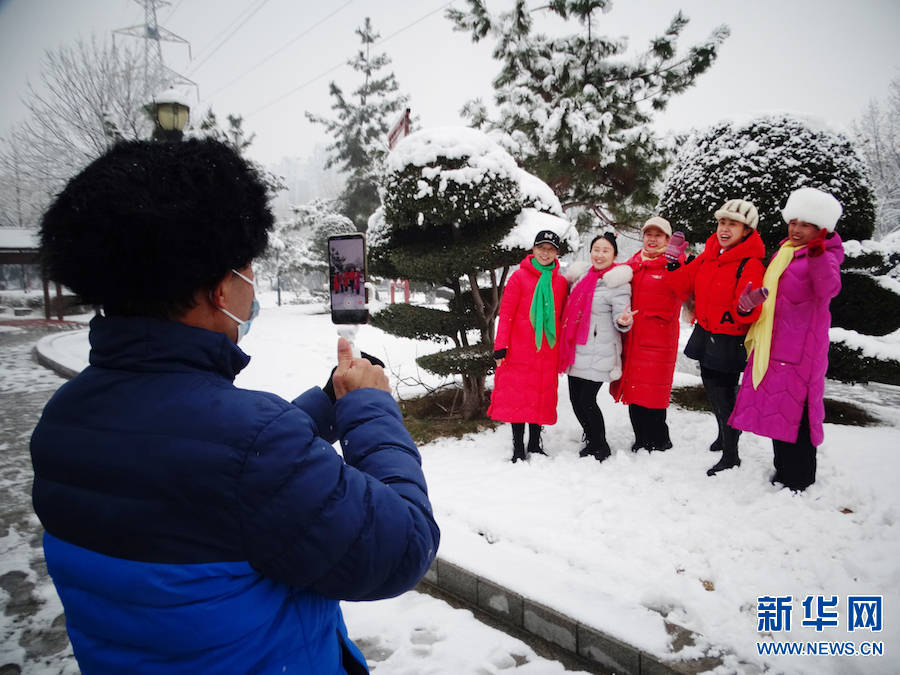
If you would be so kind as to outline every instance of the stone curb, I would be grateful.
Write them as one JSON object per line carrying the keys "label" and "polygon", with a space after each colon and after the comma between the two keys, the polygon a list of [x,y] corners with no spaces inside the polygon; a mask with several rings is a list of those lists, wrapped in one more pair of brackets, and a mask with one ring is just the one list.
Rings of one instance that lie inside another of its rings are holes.
{"label": "stone curb", "polygon": [[44,353],[44,349],[47,344],[62,335],[62,333],[56,333],[41,338],[36,344],[33,349],[33,354],[38,363],[47,368],[55,372],[62,377],[68,379],[74,378],[80,371],[74,369],[60,363]]}
{"label": "stone curb", "polygon": [[[619,675],[691,675],[709,670],[722,663],[718,658],[667,661],[644,652],[596,629],[568,617],[554,609],[533,601],[490,580],[478,576],[459,566],[437,557],[417,589],[429,593],[433,590],[448,595],[477,614],[486,615],[513,634],[533,637],[574,658],[575,664],[596,673],[615,673]],[[690,631],[667,622],[666,629],[673,637],[673,644],[681,646],[694,643]]]}

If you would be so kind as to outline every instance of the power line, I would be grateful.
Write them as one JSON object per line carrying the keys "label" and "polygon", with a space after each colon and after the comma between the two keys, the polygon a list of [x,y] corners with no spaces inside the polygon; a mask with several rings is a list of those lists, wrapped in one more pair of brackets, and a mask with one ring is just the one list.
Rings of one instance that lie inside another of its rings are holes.
{"label": "power line", "polygon": [[[347,61],[342,61],[278,97],[249,113],[248,117],[255,115],[271,107],[334,71],[346,65]],[[375,45],[380,45],[421,22],[452,4],[454,0],[450,1],[431,11],[375,43]]]}
{"label": "power line", "polygon": [[168,14],[164,22],[167,23],[169,22],[183,1],[184,0],[178,0],[174,6]]}
{"label": "power line", "polygon": [[263,65],[282,52],[298,40],[306,35],[346,7],[354,1],[348,0],[345,3],[319,21],[314,24],[265,57],[260,61],[243,72],[230,80],[214,91],[208,97],[212,97],[230,86],[250,73]]}
{"label": "power line", "polygon": [[[192,73],[198,69],[206,62],[223,46],[233,37],[235,33],[247,23],[269,0],[259,0],[258,4],[241,21],[240,16],[235,20],[240,22],[221,41],[218,45],[213,48],[199,63],[191,66]],[[227,32],[231,26],[225,29]],[[218,37],[213,40],[214,43]],[[232,26],[236,22],[232,22]]]}

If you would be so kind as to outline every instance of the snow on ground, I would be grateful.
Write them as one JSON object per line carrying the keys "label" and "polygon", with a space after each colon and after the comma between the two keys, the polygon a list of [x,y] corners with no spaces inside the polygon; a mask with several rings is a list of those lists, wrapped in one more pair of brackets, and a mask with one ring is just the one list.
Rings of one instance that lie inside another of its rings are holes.
{"label": "snow on ground", "polygon": [[[629,452],[632,439],[626,408],[612,402],[604,387],[600,395],[613,456],[602,464],[578,457],[581,434],[560,378],[559,423],[544,430],[546,456],[512,465],[509,425],[457,439],[444,439],[422,446],[423,463],[442,536],[439,556],[654,654],[672,656],[662,617],[698,633],[698,642],[679,654],[685,657],[728,651],[721,672],[891,673],[900,671],[900,496],[895,485],[900,465],[900,388],[829,384],[829,396],[860,400],[884,425],[867,428],[826,425],[825,442],[819,449],[817,482],[801,495],[771,486],[772,452],[770,440],[745,433],[741,440],[742,467],[708,478],[704,472],[718,457],[707,449],[716,432],[713,415],[670,408],[669,419],[674,448],[665,453]],[[516,650],[504,635],[479,633],[472,645],[456,641],[457,622],[471,621],[430,599],[412,595],[385,602],[346,605],[347,624],[354,639],[375,641],[392,655],[375,666],[383,672],[496,672]],[[263,311],[241,346],[253,359],[236,381],[239,386],[269,390],[289,398],[308,387],[324,383],[335,362],[336,332],[328,317],[299,307],[274,308],[263,299]],[[399,392],[406,397],[415,389],[409,378],[435,385],[439,381],[415,368],[414,357],[440,349],[440,345],[395,338],[366,325],[358,331],[358,346],[386,361],[393,380],[408,382]],[[758,656],[757,641],[884,643],[884,656]],[[847,595],[884,595],[883,631],[848,631]],[[759,596],[793,596],[792,630],[772,633],[757,632]],[[839,626],[820,631],[802,626],[804,597],[839,595]],[[675,384],[695,384],[698,378],[689,372],[678,372]],[[405,660],[426,653],[425,666]],[[455,661],[477,651],[467,666]],[[530,672],[553,672],[535,664]]]}

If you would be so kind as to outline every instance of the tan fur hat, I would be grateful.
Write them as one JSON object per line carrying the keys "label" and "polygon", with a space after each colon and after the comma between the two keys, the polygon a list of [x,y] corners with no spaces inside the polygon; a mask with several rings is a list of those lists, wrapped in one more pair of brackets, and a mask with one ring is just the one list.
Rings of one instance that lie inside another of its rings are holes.
{"label": "tan fur hat", "polygon": [[757,208],[751,202],[741,199],[730,199],[723,206],[714,213],[714,217],[717,221],[721,218],[728,218],[743,223],[752,229],[756,230],[759,219]]}
{"label": "tan fur hat", "polygon": [[642,234],[648,227],[656,227],[663,231],[666,235],[671,237],[672,233],[672,229],[669,221],[659,216],[653,216],[646,221],[641,230]]}

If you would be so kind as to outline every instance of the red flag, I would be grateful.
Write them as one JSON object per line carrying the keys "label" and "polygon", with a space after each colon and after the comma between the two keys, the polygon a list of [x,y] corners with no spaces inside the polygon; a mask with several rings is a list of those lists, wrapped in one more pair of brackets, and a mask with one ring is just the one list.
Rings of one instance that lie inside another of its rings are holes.
{"label": "red flag", "polygon": [[398,142],[410,133],[410,108],[406,108],[404,113],[398,120],[389,132],[388,139],[388,143],[389,149],[393,149]]}

